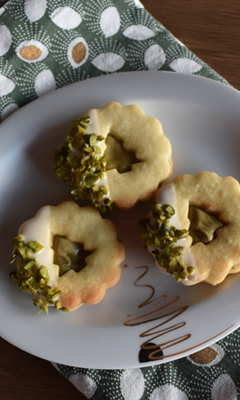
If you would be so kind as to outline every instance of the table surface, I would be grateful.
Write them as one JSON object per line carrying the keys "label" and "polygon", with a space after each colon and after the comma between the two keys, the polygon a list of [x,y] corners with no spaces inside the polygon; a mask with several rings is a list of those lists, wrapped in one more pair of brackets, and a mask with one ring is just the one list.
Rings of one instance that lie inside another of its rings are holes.
{"label": "table surface", "polygon": [[[240,76],[239,72],[240,56],[240,2],[236,0],[194,0],[169,0],[165,2],[157,0],[141,0],[147,10],[194,53],[214,69],[239,91],[240,87]],[[43,398],[50,399],[58,399],[85,400],[86,398],[47,361],[37,358],[18,349],[0,338],[0,400],[33,400],[39,400]]]}

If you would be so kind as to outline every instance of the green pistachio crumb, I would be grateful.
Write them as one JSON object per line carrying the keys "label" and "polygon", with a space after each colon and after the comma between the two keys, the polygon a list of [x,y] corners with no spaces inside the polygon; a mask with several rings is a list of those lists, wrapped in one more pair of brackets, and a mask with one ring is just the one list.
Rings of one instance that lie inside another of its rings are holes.
{"label": "green pistachio crumb", "polygon": [[194,271],[194,267],[190,266],[187,268],[187,270],[189,275],[192,275],[193,274],[195,270]]}
{"label": "green pistachio crumb", "polygon": [[12,280],[16,283],[18,282],[16,275],[16,272],[15,271],[11,273],[10,276]]}
{"label": "green pistachio crumb", "polygon": [[[39,307],[39,312],[45,311],[48,314],[48,304],[54,304],[59,301],[57,299],[61,292],[57,287],[53,287],[49,285],[49,276],[48,269],[43,265],[38,266],[37,261],[33,256],[33,253],[40,251],[43,247],[42,245],[35,241],[25,244],[20,234],[13,241],[15,248],[10,260],[10,263],[16,265],[18,271],[11,272],[10,275],[11,279],[17,284],[22,292],[30,291],[32,295],[34,305]],[[62,305],[60,302],[60,307],[56,309],[62,310]]]}
{"label": "green pistachio crumb", "polygon": [[14,252],[11,257],[10,260],[10,264],[13,264],[14,263],[17,256],[17,254],[18,253]]}
{"label": "green pistachio crumb", "polygon": [[53,300],[60,296],[62,293],[60,290],[58,291],[51,296],[52,301]]}
{"label": "green pistachio crumb", "polygon": [[61,307],[63,308],[61,308],[59,309],[64,312],[68,312],[71,311],[67,308]]}
{"label": "green pistachio crumb", "polygon": [[28,243],[28,247],[34,252],[40,252],[43,248],[42,244],[41,246],[37,241],[32,241]]}
{"label": "green pistachio crumb", "polygon": [[18,249],[19,253],[23,258],[24,260],[26,257],[26,249],[23,247],[22,247]]}
{"label": "green pistachio crumb", "polygon": [[92,133],[89,138],[89,143],[91,147],[94,147],[97,143],[97,135],[94,133]]}
{"label": "green pistachio crumb", "polygon": [[24,243],[22,239],[23,239],[21,235],[17,235],[14,239],[12,243],[14,247],[15,246],[22,247],[24,246]]}
{"label": "green pistachio crumb", "polygon": [[43,303],[44,304],[40,304],[40,308],[39,313],[41,313],[43,309],[48,315],[48,305]]}
{"label": "green pistachio crumb", "polygon": [[40,276],[45,279],[49,279],[49,276],[47,268],[45,266],[41,266],[38,271],[39,276]]}
{"label": "green pistachio crumb", "polygon": [[35,262],[33,261],[29,261],[25,264],[24,269],[26,270],[31,269],[35,266]]}
{"label": "green pistachio crumb", "polygon": [[62,307],[62,303],[60,301],[56,301],[58,302],[55,302],[55,308],[56,310],[60,310]]}
{"label": "green pistachio crumb", "polygon": [[146,230],[140,234],[140,237],[143,241],[145,247],[152,247],[155,249],[151,251],[157,262],[161,267],[165,268],[168,273],[174,276],[177,282],[186,279],[188,276],[193,274],[195,270],[192,266],[187,266],[185,262],[182,261],[182,256],[185,250],[183,246],[176,245],[179,240],[187,237],[189,233],[186,229],[180,230],[169,224],[171,217],[175,214],[175,210],[171,205],[167,204],[160,206],[158,203],[152,206],[152,215],[154,219],[154,226],[152,227],[150,223],[150,219],[146,218],[139,221],[139,224]]}
{"label": "green pistachio crumb", "polygon": [[86,133],[86,129],[90,120],[89,115],[71,122],[71,127],[68,131],[66,141],[55,151],[55,172],[58,177],[69,184],[71,193],[76,199],[83,199],[87,200],[102,213],[104,213],[112,210],[112,203],[109,197],[106,203],[105,199],[108,193],[104,186],[100,186],[101,190],[98,189],[97,181],[103,179],[106,172],[106,155],[101,156],[101,149],[98,143],[105,139],[103,136],[92,133]]}
{"label": "green pistachio crumb", "polygon": [[107,195],[109,190],[108,191],[108,187],[107,186],[103,186],[101,189],[104,195]]}

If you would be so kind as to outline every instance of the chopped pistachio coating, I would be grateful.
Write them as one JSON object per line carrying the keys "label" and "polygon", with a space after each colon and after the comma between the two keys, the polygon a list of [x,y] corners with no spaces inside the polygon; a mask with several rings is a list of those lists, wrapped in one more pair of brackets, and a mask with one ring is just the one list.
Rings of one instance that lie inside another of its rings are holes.
{"label": "chopped pistachio coating", "polygon": [[41,246],[37,241],[32,241],[28,243],[28,247],[34,252],[38,252],[42,250],[43,248],[42,244]]}
{"label": "chopped pistachio coating", "polygon": [[185,262],[182,261],[182,256],[184,252],[184,247],[176,244],[179,240],[187,237],[189,233],[186,229],[180,230],[170,224],[171,217],[175,214],[175,210],[171,205],[165,204],[161,206],[156,203],[152,208],[152,216],[154,220],[154,226],[151,225],[149,217],[140,221],[140,225],[145,228],[145,232],[140,235],[145,247],[153,247],[152,253],[160,267],[165,268],[168,273],[174,276],[178,283],[194,273],[194,268],[191,266],[187,266]]}
{"label": "chopped pistachio coating", "polygon": [[103,136],[94,133],[88,134],[86,132],[87,125],[90,121],[89,116],[86,116],[73,121],[67,135],[66,141],[55,151],[55,172],[58,177],[69,184],[72,192],[76,199],[86,199],[102,213],[107,212],[112,210],[112,202],[108,196],[107,198],[108,190],[105,186],[96,183],[103,178],[106,171],[106,165],[107,161],[105,155],[101,155],[101,149],[98,144],[100,141],[104,140]]}
{"label": "chopped pistachio coating", "polygon": [[49,275],[48,270],[44,265],[38,266],[37,259],[32,257],[33,254],[42,250],[43,246],[36,241],[25,244],[21,235],[17,235],[13,241],[14,251],[9,263],[17,265],[17,271],[15,271],[10,274],[13,281],[18,284],[19,287],[23,292],[30,291],[32,295],[34,305],[40,308],[40,313],[43,309],[48,314],[48,304],[54,304],[57,310],[70,311],[64,308],[58,298],[61,293],[56,287],[51,287],[49,284]]}

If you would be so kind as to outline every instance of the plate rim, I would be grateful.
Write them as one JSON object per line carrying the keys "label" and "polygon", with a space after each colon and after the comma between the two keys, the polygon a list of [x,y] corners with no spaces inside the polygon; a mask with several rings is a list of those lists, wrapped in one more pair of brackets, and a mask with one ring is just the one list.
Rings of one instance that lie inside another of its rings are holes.
{"label": "plate rim", "polygon": [[[104,75],[84,80],[84,81],[77,82],[48,93],[41,97],[29,103],[12,114],[3,121],[0,126],[0,131],[8,129],[8,125],[12,125],[12,121],[18,120],[19,116],[23,115],[28,112],[29,109],[37,107],[38,104],[42,104],[44,101],[48,101],[53,97],[57,96],[56,93],[60,93],[59,94],[70,91],[73,86],[87,85],[87,83],[94,80],[96,83],[96,80],[103,81],[109,80],[115,78],[119,80],[123,79],[116,76],[120,76],[125,78],[126,74],[131,75],[139,76],[138,80],[142,76],[157,76],[157,74],[174,77],[173,79],[177,79],[178,76],[184,79],[195,81],[195,79],[202,81],[207,82],[210,86],[217,85],[216,87],[223,88],[219,90],[227,91],[230,93],[234,93],[240,96],[240,93],[236,89],[221,82],[217,81],[201,76],[192,75],[186,74],[178,74],[174,72],[164,71],[132,71],[130,72],[125,72],[109,75]],[[225,333],[224,331],[217,340],[219,340],[235,330],[240,324],[240,320],[238,326],[230,327]],[[141,364],[139,367],[150,366],[154,365],[159,364],[159,362],[149,363],[150,362]],[[175,359],[181,358],[191,354],[191,350],[189,352],[179,357],[170,360],[168,359],[164,362],[172,361]],[[9,342],[27,352],[27,349],[20,347],[15,343]],[[212,341],[208,341],[208,345],[216,342],[216,340],[212,339]],[[45,359],[47,359],[39,354],[35,354],[29,353]],[[116,369],[116,366],[112,367],[110,365],[107,369]],[[206,347],[204,343],[202,346],[198,347],[198,349]],[[88,367],[82,366],[85,368],[97,368],[87,366]],[[3,338],[8,341],[6,337],[2,335]],[[129,367],[125,367],[121,366],[120,368],[129,368]],[[105,369],[107,367],[102,368],[96,367],[100,369]],[[1,140],[1,132],[0,134],[0,142]],[[131,366],[132,369],[135,366]],[[81,366],[79,365],[73,365],[76,366]],[[56,361],[60,363],[60,361]]]}

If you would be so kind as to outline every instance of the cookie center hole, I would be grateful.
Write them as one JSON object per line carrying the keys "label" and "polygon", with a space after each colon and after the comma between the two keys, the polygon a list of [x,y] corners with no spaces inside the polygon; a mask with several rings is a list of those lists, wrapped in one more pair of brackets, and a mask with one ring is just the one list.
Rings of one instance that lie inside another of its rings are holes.
{"label": "cookie center hole", "polygon": [[55,236],[53,241],[54,259],[54,264],[59,265],[59,276],[63,275],[71,269],[77,272],[81,271],[86,265],[85,258],[91,254],[91,252],[85,250],[83,244],[79,243],[73,242],[64,237],[60,236]]}
{"label": "cookie center hole", "polygon": [[129,152],[125,149],[123,145],[123,141],[121,141],[111,134],[108,134],[108,135],[105,142],[107,146],[105,153],[107,157],[107,161],[106,170],[116,169],[120,174],[123,173],[127,172],[132,170],[132,165],[136,163],[140,162],[135,156],[134,152]]}
{"label": "cookie center hole", "polygon": [[220,220],[216,214],[212,214],[205,211],[195,206],[191,205],[189,208],[189,212],[188,217],[190,221],[190,225],[189,232],[190,235],[193,239],[192,245],[196,243],[201,242],[207,244],[216,238],[216,232],[219,228],[224,226],[224,223]]}

